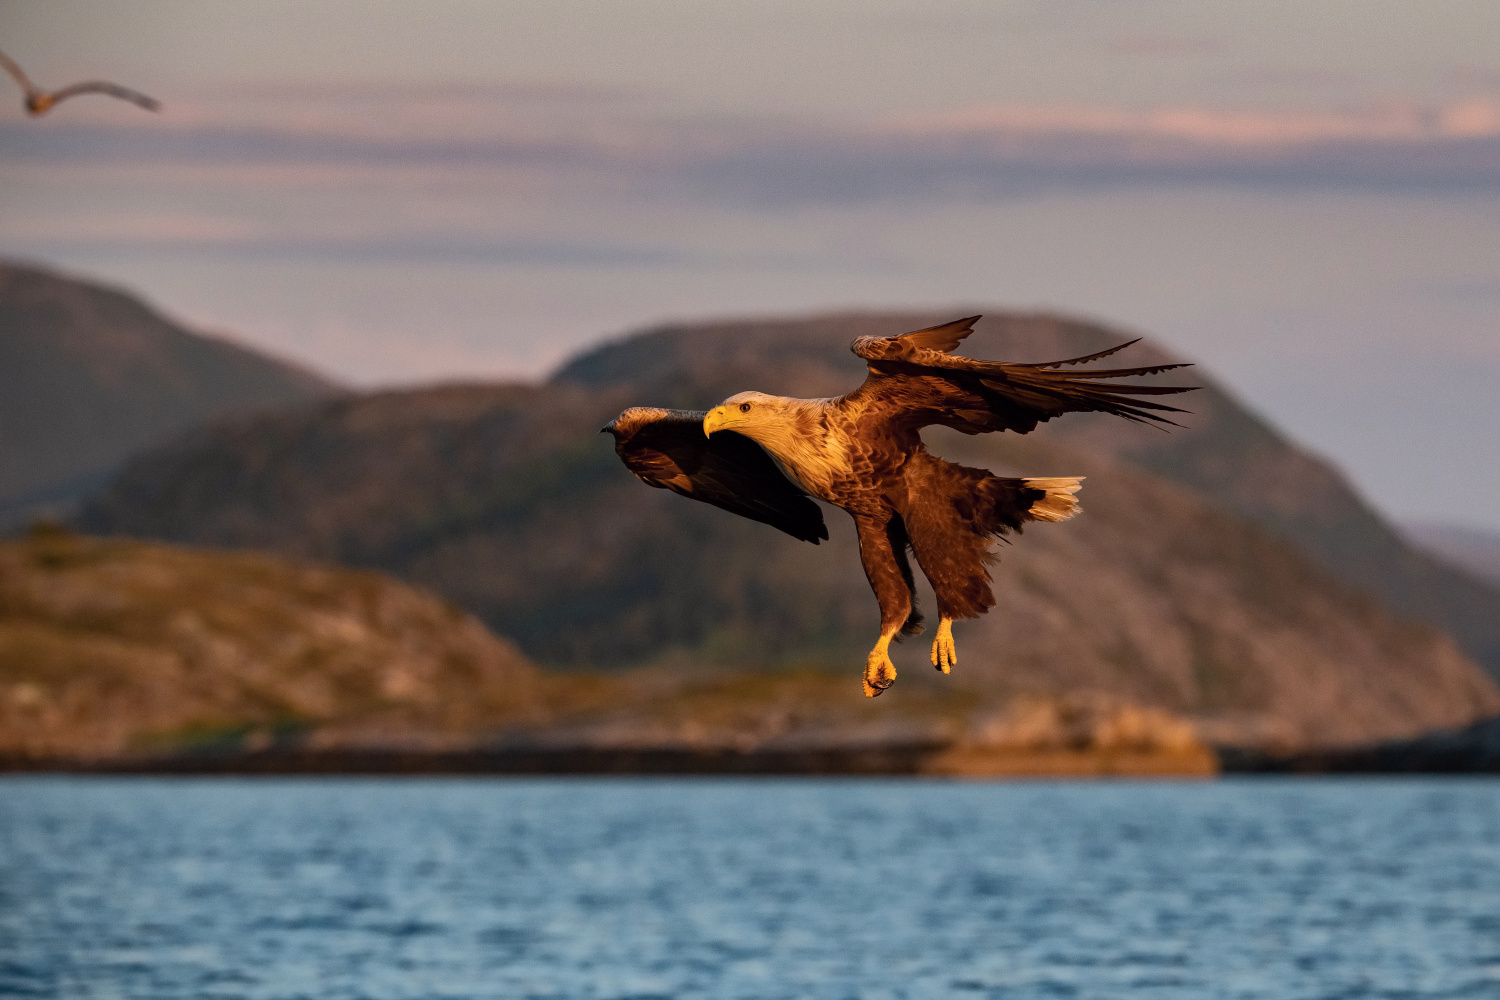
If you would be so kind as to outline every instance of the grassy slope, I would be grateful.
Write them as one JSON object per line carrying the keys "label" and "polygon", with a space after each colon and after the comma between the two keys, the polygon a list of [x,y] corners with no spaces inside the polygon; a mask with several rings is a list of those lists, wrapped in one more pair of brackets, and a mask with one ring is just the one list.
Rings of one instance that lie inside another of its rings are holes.
{"label": "grassy slope", "polygon": [[55,531],[34,531],[27,539],[0,544],[0,753],[25,756],[144,753],[292,738],[317,729],[318,739],[345,742],[418,739],[428,744],[468,740],[479,731],[532,718],[538,698],[538,672],[511,647],[454,607],[379,574],[297,564],[259,553],[208,553],[132,541],[87,539]]}

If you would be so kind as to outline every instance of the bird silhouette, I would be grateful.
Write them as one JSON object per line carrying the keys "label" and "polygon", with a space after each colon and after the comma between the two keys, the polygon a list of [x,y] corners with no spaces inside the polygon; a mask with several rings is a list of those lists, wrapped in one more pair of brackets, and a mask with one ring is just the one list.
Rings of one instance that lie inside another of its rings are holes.
{"label": "bird silhouette", "polygon": [[31,116],[39,116],[46,113],[58,103],[73,96],[91,93],[100,93],[133,103],[147,110],[156,111],[160,109],[160,103],[149,96],[111,82],[94,80],[76,83],[54,91],[45,91],[35,86],[16,63],[0,51],[0,64],[24,91],[24,107]]}

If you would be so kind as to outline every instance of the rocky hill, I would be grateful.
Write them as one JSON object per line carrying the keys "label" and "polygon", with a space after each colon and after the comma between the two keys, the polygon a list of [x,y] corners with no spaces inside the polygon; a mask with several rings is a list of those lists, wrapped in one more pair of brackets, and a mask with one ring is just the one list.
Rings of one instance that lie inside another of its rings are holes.
{"label": "rocky hill", "polygon": [[379,574],[299,564],[257,553],[208,553],[132,541],[86,539],[56,529],[39,529],[22,540],[0,543],[0,758],[98,758],[190,752],[224,747],[256,749],[312,737],[314,745],[467,745],[497,727],[536,721],[539,674],[510,644],[497,639],[473,618],[433,597]]}
{"label": "rocky hill", "polygon": [[0,526],[22,519],[37,509],[61,509],[95,486],[131,452],[210,418],[233,412],[327,396],[334,388],[325,378],[227,342],[183,329],[129,294],[34,267],[0,263]]}
{"label": "rocky hill", "polygon": [[978,699],[920,684],[900,702],[877,706],[854,696],[843,678],[805,672],[740,674],[652,671],[612,675],[542,674],[472,617],[382,574],[326,568],[257,553],[205,551],[133,541],[90,539],[43,524],[18,541],[0,543],[0,770],[46,768],[188,772],[417,772],[702,771],[1016,774],[1039,773],[1211,773],[1218,765],[1189,722],[1157,709],[1101,697]]}
{"label": "rocky hill", "polygon": [[[861,375],[846,346],[853,334],[922,325],[926,317],[842,319],[660,331],[584,356],[545,386],[452,386],[341,399],[219,424],[136,459],[86,510],[80,522],[94,530],[221,546],[246,546],[388,570],[431,588],[476,614],[538,662],[553,667],[800,671],[837,678],[857,701],[859,668],[878,622],[845,516],[830,510],[831,541],[817,547],[637,483],[619,464],[599,427],[629,402],[700,406],[747,386],[802,396],[840,391]],[[1365,742],[1461,724],[1500,709],[1496,687],[1442,635],[1387,610],[1271,532],[1197,491],[1128,463],[1129,447],[1052,435],[931,436],[936,451],[1010,474],[1087,476],[1083,516],[1065,525],[1037,525],[1006,550],[995,574],[1002,603],[987,618],[958,627],[960,665],[952,679],[933,675],[921,640],[895,653],[902,675],[896,691],[868,707],[893,719],[911,701],[957,697],[971,717],[1023,699],[1096,695],[1192,718],[1210,739],[1247,745],[1316,746]]]}

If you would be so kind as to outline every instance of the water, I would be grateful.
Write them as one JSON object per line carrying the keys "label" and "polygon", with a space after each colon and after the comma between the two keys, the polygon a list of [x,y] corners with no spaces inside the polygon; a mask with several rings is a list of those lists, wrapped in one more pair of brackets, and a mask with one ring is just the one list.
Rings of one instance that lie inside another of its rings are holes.
{"label": "water", "polygon": [[1376,781],[1247,780],[1200,784],[958,784],[910,781],[606,780],[210,780],[12,778],[0,780],[0,995],[75,998],[829,998],[1229,998],[1500,997],[1500,783],[1482,780]]}

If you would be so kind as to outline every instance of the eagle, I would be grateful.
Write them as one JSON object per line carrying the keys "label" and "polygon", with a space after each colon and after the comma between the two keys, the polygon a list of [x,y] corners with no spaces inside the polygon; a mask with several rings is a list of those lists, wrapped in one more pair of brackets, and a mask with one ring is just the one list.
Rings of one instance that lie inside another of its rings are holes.
{"label": "eagle", "polygon": [[20,66],[0,51],[0,66],[13,78],[23,91],[23,103],[28,114],[34,117],[43,115],[60,102],[74,96],[91,93],[100,93],[133,103],[147,110],[158,111],[161,105],[157,100],[144,94],[108,81],[95,80],[76,83],[54,91],[45,91],[34,85],[22,70]]}
{"label": "eagle", "polygon": [[862,688],[868,698],[881,694],[897,677],[888,649],[893,639],[922,632],[908,549],[934,589],[940,620],[931,651],[931,664],[946,675],[958,663],[951,623],[980,616],[996,603],[988,568],[992,543],[1029,522],[1069,520],[1079,509],[1076,497],[1084,477],[1005,478],[944,460],[926,450],[919,432],[929,425],[942,425],[970,435],[1007,430],[1023,434],[1064,413],[1097,411],[1144,423],[1178,426],[1166,414],[1185,410],[1146,398],[1190,391],[1196,387],[1114,382],[1110,379],[1160,373],[1186,365],[1059,371],[1114,355],[1140,338],[1086,356],[1035,364],[979,360],[952,353],[982,317],[974,316],[893,337],[859,337],[850,348],[869,368],[863,384],[843,396],[818,399],[787,398],[746,390],[705,412],[631,406],[600,432],[612,433],[616,452],[630,471],[647,483],[764,523],[814,545],[829,537],[817,499],[844,509],[856,523],[862,567],[879,604],[882,631],[866,662]]}

